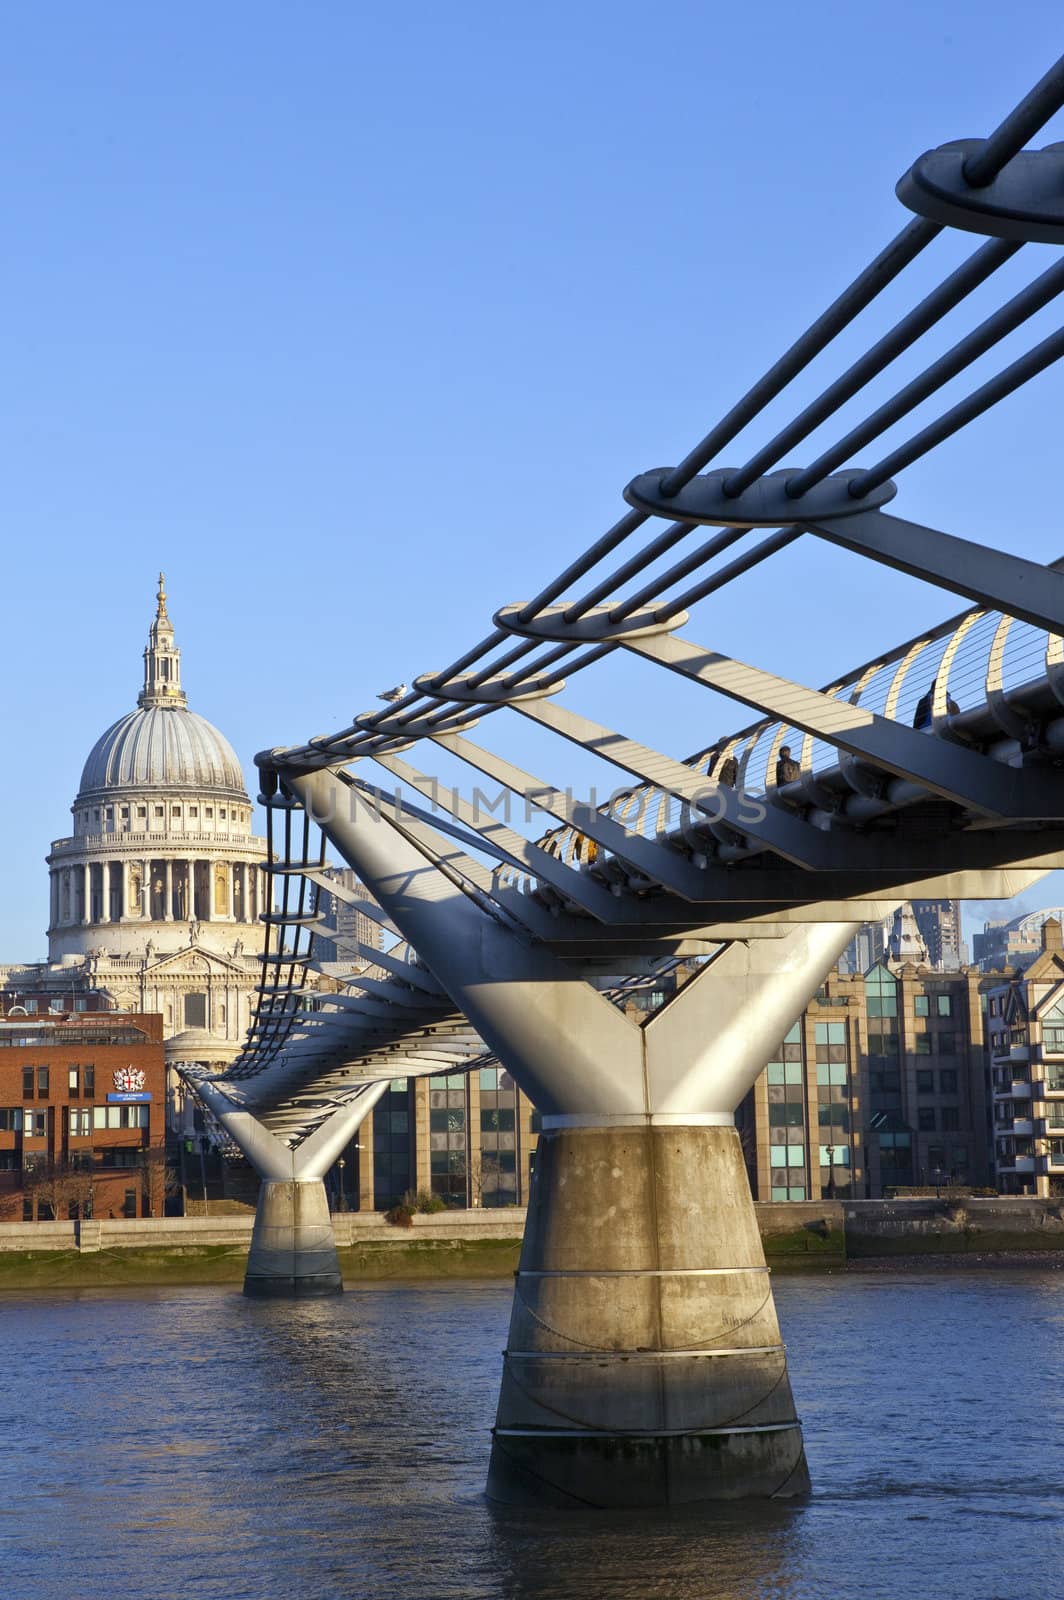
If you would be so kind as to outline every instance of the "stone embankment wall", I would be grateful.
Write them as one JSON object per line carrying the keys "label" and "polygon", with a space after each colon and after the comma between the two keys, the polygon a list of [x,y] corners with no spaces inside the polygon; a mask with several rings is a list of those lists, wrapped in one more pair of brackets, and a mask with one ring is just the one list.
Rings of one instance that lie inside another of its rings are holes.
{"label": "stone embankment wall", "polygon": [[[1064,1201],[1053,1199],[998,1198],[957,1200],[933,1197],[892,1201],[834,1201],[756,1205],[767,1261],[778,1269],[826,1269],[873,1258],[1060,1252],[1064,1257]],[[253,1220],[248,1214],[184,1218],[0,1224],[0,1288],[51,1287],[188,1282],[238,1282],[242,1279]],[[333,1218],[344,1279],[501,1276],[515,1269],[526,1214],[518,1208],[419,1214],[410,1230],[392,1226],[376,1213],[346,1213]]]}

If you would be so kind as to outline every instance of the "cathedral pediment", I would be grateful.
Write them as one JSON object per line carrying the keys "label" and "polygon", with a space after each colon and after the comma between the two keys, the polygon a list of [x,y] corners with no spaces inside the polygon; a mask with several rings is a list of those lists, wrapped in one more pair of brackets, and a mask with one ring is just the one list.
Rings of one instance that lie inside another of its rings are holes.
{"label": "cathedral pediment", "polygon": [[146,956],[145,977],[201,977],[209,975],[232,975],[246,980],[249,975],[249,969],[242,954],[225,955],[195,943],[176,952],[163,953],[157,956],[149,949]]}

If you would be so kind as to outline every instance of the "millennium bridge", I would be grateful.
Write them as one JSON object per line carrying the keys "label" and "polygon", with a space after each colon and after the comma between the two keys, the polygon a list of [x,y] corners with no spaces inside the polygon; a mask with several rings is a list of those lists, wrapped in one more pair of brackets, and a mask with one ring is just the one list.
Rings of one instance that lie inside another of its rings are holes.
{"label": "millennium bridge", "polygon": [[[187,1067],[186,1078],[263,1179],[245,1287],[252,1294],[326,1294],[342,1287],[322,1179],[392,1078],[464,1069],[489,1054],[507,1067],[543,1118],[488,1471],[488,1493],[504,1502],[586,1507],[801,1495],[810,1488],[801,1435],[733,1113],[859,926],[910,896],[1007,897],[1064,861],[1064,569],[1025,558],[1023,526],[1009,527],[1000,549],[895,514],[900,474],[1014,394],[1064,354],[1064,328],[1040,339],[948,406],[937,395],[1064,291],[1064,261],[1039,256],[1022,288],[1000,271],[1031,244],[1064,245],[1064,145],[1029,146],[1064,101],[1063,58],[986,139],[961,139],[922,154],[896,186],[907,219],[891,241],[677,464],[637,471],[618,519],[531,599],[500,606],[485,637],[340,730],[258,755],[275,886],[257,1015],[241,1058],[220,1078]],[[947,591],[951,616],[816,689],[697,643],[733,587],[800,540],[818,540]],[[747,722],[681,760],[582,713],[620,652],[640,660],[662,698],[683,678],[736,702]],[[330,846],[358,875],[376,902],[358,904],[395,936],[389,948],[360,947],[367,969],[327,996],[312,981],[318,898]],[[681,959],[694,970],[670,1001],[639,1023],[617,1005],[618,992]],[[790,404],[796,379],[859,320],[861,351],[811,401]],[[535,724],[533,749],[557,751],[548,771],[530,771],[492,751],[492,718]],[[943,349],[939,324],[977,293],[994,308]],[[551,819],[541,838],[499,801],[479,804],[481,781]],[[566,781],[566,758],[605,776],[584,802]],[[803,465],[784,465],[814,432],[833,441]],[[958,266],[941,255],[974,235]]]}

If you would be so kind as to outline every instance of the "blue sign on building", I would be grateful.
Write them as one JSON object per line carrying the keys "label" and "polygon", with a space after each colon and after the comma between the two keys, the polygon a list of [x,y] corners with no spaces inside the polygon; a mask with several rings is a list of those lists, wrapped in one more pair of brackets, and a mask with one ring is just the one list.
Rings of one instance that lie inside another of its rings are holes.
{"label": "blue sign on building", "polygon": [[107,1097],[108,1103],[133,1103],[150,1102],[153,1097],[151,1092],[141,1091],[137,1092],[108,1092]]}

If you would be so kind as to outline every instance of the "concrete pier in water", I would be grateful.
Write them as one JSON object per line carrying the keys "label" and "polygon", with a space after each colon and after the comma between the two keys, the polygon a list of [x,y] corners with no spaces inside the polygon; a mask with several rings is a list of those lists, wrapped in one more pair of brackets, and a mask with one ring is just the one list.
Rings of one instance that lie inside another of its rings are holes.
{"label": "concrete pier in water", "polygon": [[719,1499],[799,1496],[810,1486],[771,1289],[737,1134],[732,1127],[651,1125],[576,1129],[546,1133],[541,1140],[515,1292],[488,1482],[488,1496],[513,1504],[576,1507],[668,1506]]}
{"label": "concrete pier in water", "polygon": [[252,1297],[289,1298],[317,1297],[342,1293],[343,1287],[330,1212],[322,1180],[298,1182],[263,1181],[260,1188],[243,1292]]}

